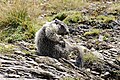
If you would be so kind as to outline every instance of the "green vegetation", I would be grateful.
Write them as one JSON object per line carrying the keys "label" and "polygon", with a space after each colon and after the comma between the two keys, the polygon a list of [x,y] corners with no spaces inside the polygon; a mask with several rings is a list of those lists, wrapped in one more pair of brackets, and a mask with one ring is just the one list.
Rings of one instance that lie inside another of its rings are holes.
{"label": "green vegetation", "polygon": [[98,29],[93,29],[88,32],[86,32],[85,31],[84,36],[95,36],[100,34],[100,30]]}
{"label": "green vegetation", "polygon": [[58,13],[58,14],[54,16],[53,20],[57,18],[58,19],[63,21],[68,15],[68,13],[66,12],[61,12],[63,13]]}
{"label": "green vegetation", "polygon": [[115,21],[115,17],[111,15],[109,16],[100,15],[96,17],[96,20],[100,22],[107,23],[111,21]]}
{"label": "green vegetation", "polygon": [[78,23],[78,22],[83,20],[82,14],[79,12],[73,12],[72,14],[67,16],[63,21],[67,24],[74,23]]}
{"label": "green vegetation", "polygon": [[[25,40],[33,38],[34,36],[35,31],[33,22],[29,16],[28,11],[27,13],[27,8],[25,4],[21,4],[23,3],[18,0],[17,1],[19,2],[17,3],[13,3],[13,4],[11,7],[10,4],[4,3],[5,4],[0,3],[4,6],[6,5],[7,7],[3,7],[9,10],[5,11],[1,11],[5,13],[3,15],[1,12],[2,17],[1,15],[2,19],[0,21],[0,26],[1,30],[0,35],[1,33],[0,40],[1,41],[6,41],[11,42],[19,40]],[[8,8],[8,4],[10,7],[10,9]],[[1,9],[3,9],[2,7]]]}
{"label": "green vegetation", "polygon": [[27,54],[31,54],[31,52],[27,50],[22,50],[23,53]]}
{"label": "green vegetation", "polygon": [[9,44],[10,45],[6,44],[8,45],[4,44],[0,44],[0,53],[2,54],[6,53],[5,54],[13,53],[13,52],[16,47],[16,46]]}
{"label": "green vegetation", "polygon": [[104,33],[103,34],[103,40],[106,41],[110,38],[110,34],[106,32]]}
{"label": "green vegetation", "polygon": [[53,14],[65,11],[72,11],[70,10],[74,11],[72,10],[77,11],[82,10],[83,7],[88,5],[86,1],[85,3],[83,0],[50,0],[45,4],[43,5],[45,6],[43,6],[47,13],[48,12],[50,14],[51,14],[55,13]]}
{"label": "green vegetation", "polygon": [[104,36],[103,39],[103,41],[107,41],[108,39],[108,38]]}
{"label": "green vegetation", "polygon": [[[82,0],[50,0],[46,1],[40,0],[35,1],[31,0],[1,0],[0,3],[1,7],[0,8],[0,19],[1,17],[0,24],[0,41],[11,42],[17,41],[20,40],[24,40],[28,41],[29,39],[33,39],[34,37],[35,32],[47,21],[50,21],[56,18],[57,18],[64,21],[67,24],[76,23],[81,22],[87,20],[91,20],[91,18],[93,18],[98,21],[103,22],[108,22],[112,20],[115,20],[115,17],[110,15],[109,16],[99,15],[98,14],[103,13],[101,12],[107,10],[108,12],[115,11],[118,13],[120,12],[119,10],[119,6],[118,6],[120,3],[114,3],[114,5],[109,5],[110,6],[108,7],[101,6],[105,4],[98,1],[99,2],[93,1],[88,1],[86,2]],[[95,4],[96,4],[100,5],[91,12],[91,9],[89,9],[91,2]],[[83,17],[83,13],[80,11],[84,9],[83,8],[87,9],[89,15],[84,15]],[[87,32],[86,34],[85,32],[85,36],[91,34],[99,34],[97,33],[91,33]],[[97,16],[95,15],[94,15],[97,11]],[[104,6],[108,6],[108,5],[106,5]]]}
{"label": "green vegetation", "polygon": [[60,79],[61,80],[80,80],[80,78],[73,78],[69,77],[65,77]]}
{"label": "green vegetation", "polygon": [[120,13],[120,5],[119,7],[120,3],[120,2],[116,2],[116,3],[109,5],[109,8],[108,6],[107,11],[110,13],[115,13],[113,14]]}
{"label": "green vegetation", "polygon": [[94,54],[90,53],[86,54],[83,56],[84,61],[88,63],[91,63],[99,61],[98,60],[98,59]]}
{"label": "green vegetation", "polygon": [[78,23],[79,21],[83,21],[84,19],[84,17],[83,17],[81,12],[77,11],[64,11],[66,12],[59,13],[55,15],[53,19],[57,18],[58,19],[63,21],[67,24],[74,23]]}

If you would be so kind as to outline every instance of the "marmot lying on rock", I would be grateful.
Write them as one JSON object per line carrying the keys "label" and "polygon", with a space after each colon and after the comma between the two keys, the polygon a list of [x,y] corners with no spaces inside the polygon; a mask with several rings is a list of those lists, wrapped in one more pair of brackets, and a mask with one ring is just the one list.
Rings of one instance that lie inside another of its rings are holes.
{"label": "marmot lying on rock", "polygon": [[[71,50],[76,49],[78,48],[72,46],[72,47],[66,44],[66,42],[64,40],[63,36],[68,34],[69,33],[69,29],[67,25],[62,22],[62,21],[56,19],[50,22],[48,22],[44,25],[43,26],[36,34],[35,37],[35,42],[37,49],[38,55],[40,55],[52,57],[57,59],[62,58],[66,58],[67,60],[70,53]],[[83,65],[83,61],[82,59],[81,52],[79,56],[78,54],[78,59],[77,57],[76,61],[77,59],[76,64],[80,64]]]}

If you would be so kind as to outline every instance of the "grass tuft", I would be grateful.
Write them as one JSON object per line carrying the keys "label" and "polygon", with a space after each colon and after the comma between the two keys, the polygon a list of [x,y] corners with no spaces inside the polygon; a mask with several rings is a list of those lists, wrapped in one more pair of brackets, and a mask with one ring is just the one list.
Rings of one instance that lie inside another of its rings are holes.
{"label": "grass tuft", "polygon": [[87,32],[84,33],[84,36],[95,36],[100,34],[100,30],[98,29],[92,29],[91,31]]}
{"label": "grass tuft", "polygon": [[[1,9],[2,12],[0,17],[2,17],[2,19],[0,21],[0,26],[1,30],[0,35],[1,33],[0,40],[3,41],[12,42],[18,40],[25,40],[33,38],[35,33],[34,25],[33,21],[30,16],[30,14],[28,14],[28,7],[24,4],[26,4],[26,2],[22,0],[22,3],[21,0],[17,0],[12,2],[11,0],[11,3],[8,3],[7,1],[3,3],[1,3],[3,7]],[[8,10],[4,10],[4,8],[6,9]],[[5,6],[6,4],[6,8]],[[3,13],[5,14],[2,14]],[[5,16],[2,16],[3,15]]]}
{"label": "grass tuft", "polygon": [[90,53],[86,54],[83,56],[84,61],[88,63],[91,63],[99,61],[98,60],[98,59],[94,54]]}
{"label": "grass tuft", "polygon": [[0,53],[3,54],[9,54],[10,52],[10,54],[14,52],[14,48],[15,50],[16,46],[10,44],[8,45],[0,43]]}

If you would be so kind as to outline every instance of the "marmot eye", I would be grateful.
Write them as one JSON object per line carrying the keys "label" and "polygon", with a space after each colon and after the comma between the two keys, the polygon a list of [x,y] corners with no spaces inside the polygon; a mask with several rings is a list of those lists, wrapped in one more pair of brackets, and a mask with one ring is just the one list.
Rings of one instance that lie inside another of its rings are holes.
{"label": "marmot eye", "polygon": [[56,19],[55,18],[55,23],[58,24],[60,22]]}

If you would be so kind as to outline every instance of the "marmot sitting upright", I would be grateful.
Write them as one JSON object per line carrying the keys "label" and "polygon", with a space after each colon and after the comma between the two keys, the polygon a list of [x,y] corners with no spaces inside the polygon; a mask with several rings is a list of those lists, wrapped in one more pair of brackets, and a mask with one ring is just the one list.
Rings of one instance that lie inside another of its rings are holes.
{"label": "marmot sitting upright", "polygon": [[62,35],[65,35],[69,33],[68,26],[61,21],[56,19],[57,20],[54,20],[50,22],[48,22],[44,25],[43,26],[36,34],[35,37],[35,42],[37,49],[38,55],[50,56],[51,57],[56,58],[65,57],[65,51],[58,45],[63,45],[64,47],[64,41],[62,39]]}
{"label": "marmot sitting upright", "polygon": [[81,65],[82,67],[83,63],[83,59],[80,51],[78,47],[76,46],[72,46],[67,43],[63,37],[65,35],[69,33],[69,29],[68,26],[61,21],[56,19],[57,20],[54,20],[45,24],[36,34],[35,37],[35,42],[37,49],[38,55],[40,55],[52,57],[57,59],[61,58],[65,58],[68,59],[69,54],[70,56],[70,51],[76,49],[79,51],[78,56],[76,59],[76,64],[77,66]]}

